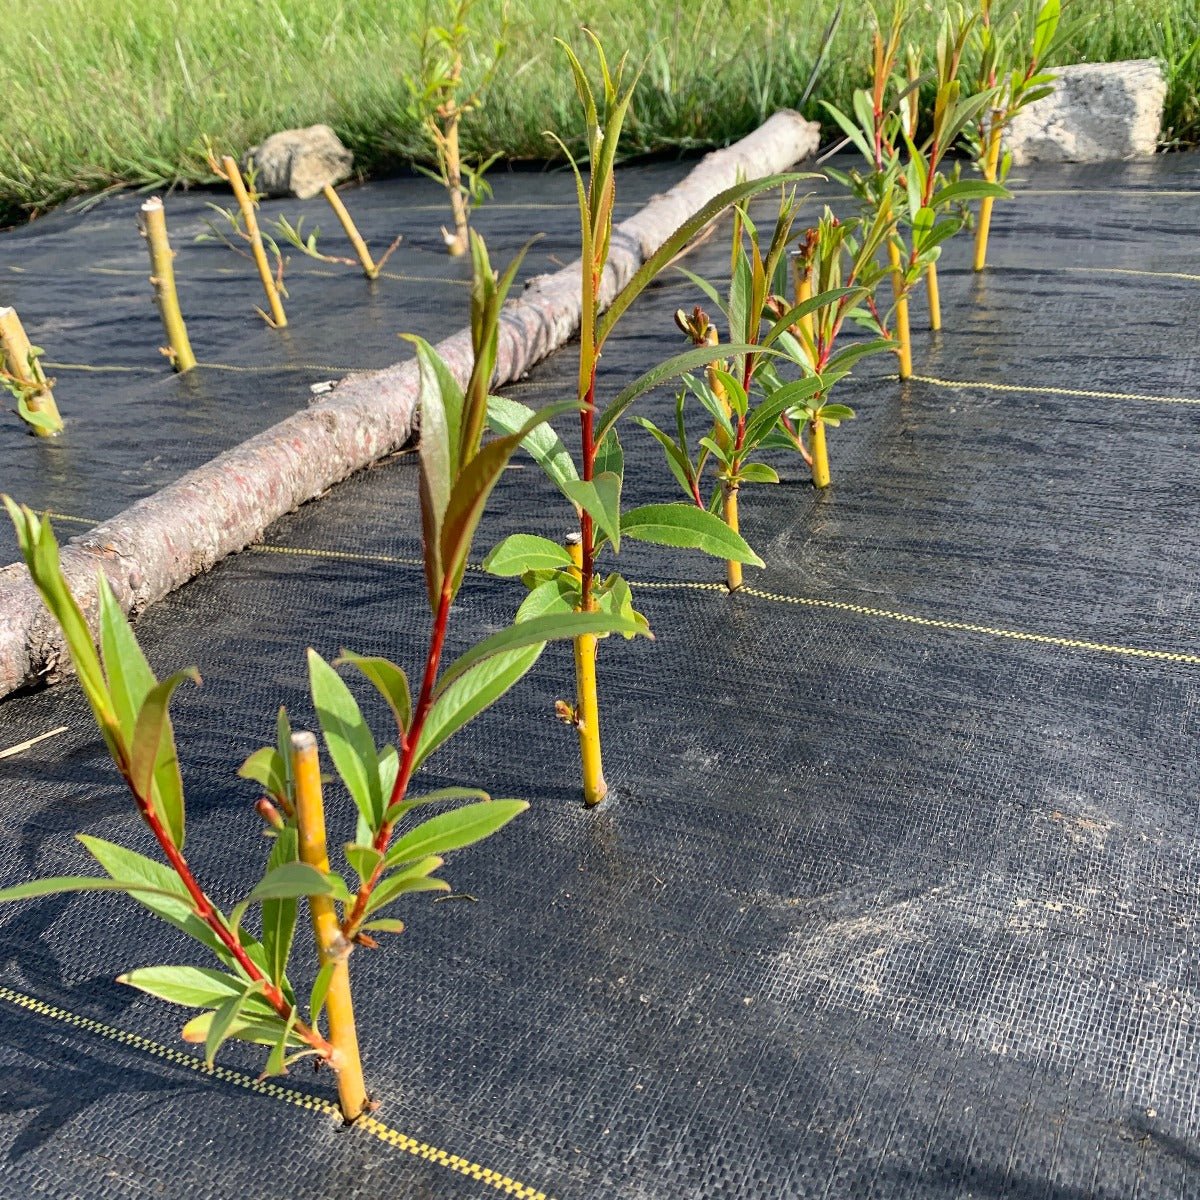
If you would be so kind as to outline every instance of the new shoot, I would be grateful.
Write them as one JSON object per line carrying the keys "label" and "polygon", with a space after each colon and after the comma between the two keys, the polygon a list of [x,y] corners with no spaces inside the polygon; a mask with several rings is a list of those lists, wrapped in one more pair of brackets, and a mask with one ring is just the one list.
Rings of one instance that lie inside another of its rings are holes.
{"label": "new shoot", "polygon": [[417,41],[418,63],[416,75],[408,80],[410,108],[426,132],[434,149],[437,171],[421,170],[446,188],[453,219],[453,232],[443,227],[442,232],[448,252],[453,256],[465,255],[469,246],[468,234],[471,211],[492,195],[484,175],[500,154],[473,163],[463,155],[460,136],[462,119],[479,109],[504,57],[508,15],[502,17],[500,31],[492,43],[489,60],[477,84],[465,91],[464,60],[473,52],[475,35],[468,23],[478,0],[447,0],[446,24],[427,24]]}
{"label": "new shoot", "polygon": [[[1058,43],[1061,0],[1042,0],[1032,8],[1032,29],[1025,6],[1016,7],[1004,22],[993,19],[993,0],[979,0],[979,19],[974,25],[974,39],[979,60],[977,89],[993,96],[990,105],[979,114],[966,140],[978,169],[987,183],[1004,183],[1011,166],[1011,153],[1002,150],[1003,132],[1024,107],[1052,93],[1055,76],[1041,67]],[[990,195],[982,199],[975,238],[974,271],[985,270],[994,196]]]}
{"label": "new shoot", "polygon": [[18,414],[36,437],[54,437],[63,430],[63,423],[52,392],[52,381],[45,376],[39,361],[43,354],[42,348],[31,345],[16,311],[13,307],[1,307],[0,312],[0,382],[16,400]]}
{"label": "new shoot", "polygon": [[[692,504],[652,504],[622,511],[624,457],[615,427],[620,416],[640,395],[689,371],[703,368],[713,356],[707,345],[667,360],[627,386],[598,414],[601,356],[607,339],[632,302],[702,229],[731,205],[792,178],[784,175],[736,185],[719,195],[666,239],[601,313],[601,285],[609,255],[616,187],[614,165],[620,134],[636,83],[624,84],[624,60],[612,71],[597,40],[593,38],[603,89],[594,90],[579,59],[564,43],[585,117],[590,170],[587,184],[574,158],[560,141],[576,177],[582,244],[582,311],[576,407],[579,411],[579,454],[575,458],[548,425],[524,437],[525,447],[570,502],[578,527],[578,542],[568,547],[546,538],[518,533],[499,544],[485,560],[485,568],[495,575],[520,577],[531,590],[526,602],[557,613],[606,614],[629,621],[631,631],[647,631],[646,619],[634,610],[630,586],[617,572],[603,573],[602,555],[617,555],[624,539],[700,549],[723,559],[763,565],[743,539],[716,516]],[[607,796],[600,745],[596,663],[597,641],[586,634],[575,642],[576,690],[574,703],[559,701],[558,712],[579,738],[584,802],[593,807]],[[520,430],[533,414],[518,402],[494,396],[488,410],[492,425],[507,434]],[[735,344],[728,353],[741,353],[754,348]]]}

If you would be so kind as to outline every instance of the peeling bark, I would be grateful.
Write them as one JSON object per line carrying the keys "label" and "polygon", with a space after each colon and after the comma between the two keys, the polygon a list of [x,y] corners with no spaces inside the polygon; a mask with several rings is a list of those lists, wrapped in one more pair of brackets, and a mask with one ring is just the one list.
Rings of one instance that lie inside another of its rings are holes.
{"label": "peeling bark", "polygon": [[[64,573],[90,621],[96,622],[96,571],[104,570],[123,609],[134,615],[227,556],[256,541],[273,521],[412,439],[418,377],[412,360],[381,371],[349,376],[325,398],[228,451],[65,545],[62,554]],[[601,296],[606,304],[678,226],[741,176],[751,179],[784,170],[817,150],[818,126],[785,109],[739,143],[706,156],[687,177],[615,228]],[[514,381],[576,334],[580,319],[579,262],[556,273],[531,280],[521,298],[509,302],[502,315],[495,386]],[[61,678],[70,668],[61,634],[40,601],[22,564],[0,569],[0,695]],[[471,369],[470,330],[462,330],[436,347],[460,382],[465,384]]]}

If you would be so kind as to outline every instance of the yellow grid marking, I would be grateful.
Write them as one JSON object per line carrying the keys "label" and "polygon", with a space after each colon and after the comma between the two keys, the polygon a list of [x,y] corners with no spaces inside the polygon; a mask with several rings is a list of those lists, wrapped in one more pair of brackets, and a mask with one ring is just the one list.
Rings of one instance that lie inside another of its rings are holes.
{"label": "yellow grid marking", "polygon": [[[217,1065],[210,1070],[200,1058],[136,1034],[50,1004],[0,984],[0,999],[28,1012],[52,1019],[156,1057],[173,1065],[206,1075],[284,1103],[341,1120],[341,1114],[337,1106],[328,1100],[287,1087],[268,1079],[256,1079],[240,1071]],[[351,1128],[355,1131],[362,1131],[395,1148],[482,1182],[519,1200],[552,1200],[545,1193],[512,1178],[407,1135],[370,1116],[363,1116]]]}
{"label": "yellow grid marking", "polygon": [[[776,593],[744,585],[737,594],[764,600],[893,621],[920,627],[993,636],[1010,640],[1141,659],[1200,665],[1200,655],[1135,647],[938,618],[826,599]],[[257,552],[420,567],[423,560],[382,554],[314,549],[274,545],[259,545],[248,548]],[[630,586],[652,589],[727,592],[726,585],[716,582],[682,581],[654,581],[629,579]],[[482,564],[469,562],[468,570],[483,572]]]}
{"label": "yellow grid marking", "polygon": [[1154,197],[1191,197],[1200,198],[1200,189],[1157,190],[1084,188],[1070,189],[1030,189],[1022,187],[1013,193],[1014,198],[1018,199],[1022,196],[1047,196],[1066,195],[1070,196],[1091,195],[1106,196],[1117,195],[1127,198],[1135,196]]}
{"label": "yellow grid marking", "polygon": [[[197,362],[198,367],[211,370],[244,373],[257,373],[275,371],[317,371],[343,375],[352,373],[362,368],[305,363],[301,364],[289,363],[259,366],[253,365],[235,365],[219,363]],[[42,366],[54,370],[99,373],[141,373],[166,374],[170,373],[161,368],[149,365],[81,364],[57,362],[42,360]]]}
{"label": "yellow grid marking", "polygon": [[[1048,386],[1006,384],[983,381],[959,380],[945,380],[937,377],[913,374],[910,378],[915,381],[953,390],[979,389],[1009,393],[1024,393],[1054,395],[1080,398],[1143,401],[1171,404],[1200,405],[1200,397],[1166,396],[1162,395],[1076,389]],[[898,379],[898,375],[889,375],[889,379]]]}

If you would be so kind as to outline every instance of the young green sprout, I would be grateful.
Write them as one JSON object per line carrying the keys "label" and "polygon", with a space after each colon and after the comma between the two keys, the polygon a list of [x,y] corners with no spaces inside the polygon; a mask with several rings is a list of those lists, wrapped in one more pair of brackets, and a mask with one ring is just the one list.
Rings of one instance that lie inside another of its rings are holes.
{"label": "young green sprout", "polygon": [[[264,875],[228,912],[217,906],[184,857],[186,807],[168,704],[181,682],[199,677],[192,668],[157,681],[103,573],[99,576],[100,650],[63,576],[51,525],[5,497],[32,580],[65,636],[77,674],[106,744],[165,863],[88,835],[79,838],[107,875],[46,878],[0,890],[0,903],[64,892],[116,890],[125,892],[215,955],[217,966],[149,966],[124,973],[120,981],[168,1001],[201,1010],[182,1030],[185,1040],[203,1043],[208,1063],[228,1038],[268,1045],[265,1075],[282,1074],[296,1059],[313,1055],[337,1071],[341,1112],[351,1122],[367,1108],[347,966],[352,950],[404,929],[385,909],[412,893],[450,890],[439,873],[446,854],[487,838],[528,807],[523,800],[494,800],[475,786],[417,790],[415,774],[434,752],[516,683],[553,639],[610,633],[639,634],[643,624],[618,613],[549,611],[528,600],[518,623],[482,639],[443,668],[450,616],[488,496],[520,442],[570,403],[535,413],[514,433],[483,443],[488,383],[495,367],[498,314],[517,264],[497,281],[481,241],[472,234],[475,283],[472,294],[473,372],[465,391],[429,345],[418,342],[422,381],[421,504],[425,570],[433,619],[415,696],[402,667],[386,659],[343,652],[338,662],[355,667],[382,696],[395,722],[395,742],[379,745],[336,666],[308,651],[311,698],[337,776],[354,805],[353,833],[342,854],[357,883],[330,869],[316,742],[279,712],[275,744],[252,753],[238,772],[266,793],[255,805],[273,842]],[[304,1003],[287,973],[301,897],[307,897],[320,965]],[[446,810],[401,832],[412,813],[429,805]],[[261,916],[257,935],[246,921],[256,908]]]}
{"label": "young green sprout", "polygon": [[[260,195],[254,191],[254,169],[244,175],[233,157],[226,155],[218,158],[211,144],[207,144],[208,164],[213,173],[228,182],[237,206],[236,213],[211,203],[207,206],[225,220],[230,228],[226,231],[208,222],[209,235],[198,235],[197,240],[217,239],[254,262],[271,312],[255,309],[272,328],[286,328],[287,320],[281,297],[287,295],[283,282],[285,261],[275,240],[262,234],[257,219],[257,206]],[[249,254],[229,239],[233,235],[249,246]],[[276,268],[273,273],[266,254],[268,245],[276,262]]]}
{"label": "young green sprout", "polygon": [[[780,380],[774,360],[760,371],[766,396],[765,409],[777,413],[777,421],[759,444],[763,450],[788,448],[799,452],[811,469],[814,486],[825,489],[831,481],[825,430],[856,416],[850,407],[830,402],[831,389],[862,358],[894,347],[874,297],[890,270],[879,261],[879,250],[890,233],[891,221],[882,210],[868,217],[841,222],[827,209],[816,227],[807,231],[796,273],[816,293],[791,309],[779,295],[768,298],[767,308],[777,316],[777,344],[801,373],[799,384],[817,385],[804,393]],[[839,345],[848,318],[867,330],[871,338]]]}
{"label": "young green sprout", "polygon": [[504,56],[508,14],[504,14],[498,36],[494,39],[489,62],[476,86],[464,96],[464,58],[471,50],[474,34],[468,24],[477,0],[448,0],[446,24],[426,24],[417,42],[418,68],[414,78],[409,79],[410,107],[426,131],[435,151],[437,170],[423,172],[442,184],[448,193],[455,231],[441,230],[449,253],[455,257],[467,253],[470,212],[492,194],[484,176],[499,154],[473,164],[462,156],[460,130],[462,118],[479,109]]}
{"label": "young green sprout", "polygon": [[[967,140],[978,168],[987,183],[1003,183],[1011,166],[1011,152],[1002,152],[1003,132],[1023,108],[1053,91],[1054,74],[1040,69],[1056,45],[1061,13],[1061,0],[1043,0],[1034,7],[1031,30],[1023,6],[1013,10],[1006,21],[993,20],[993,0],[979,0],[980,14],[972,29],[979,59],[977,88],[991,96],[991,103],[977,117]],[[994,196],[983,197],[976,230],[974,271],[985,270]]]}
{"label": "young green sprout", "polygon": [[37,437],[54,437],[63,430],[63,423],[52,392],[53,381],[46,378],[39,361],[43,354],[42,348],[31,345],[15,308],[0,306],[0,384],[16,399],[18,415]]}
{"label": "young green sprout", "polygon": [[[779,478],[773,467],[757,459],[783,412],[811,398],[826,386],[817,374],[784,384],[770,367],[771,358],[784,352],[774,348],[793,323],[811,322],[812,313],[838,296],[799,294],[795,306],[778,305],[778,292],[784,288],[787,274],[786,255],[798,207],[794,192],[784,191],[771,237],[764,254],[756,224],[741,205],[734,210],[730,292],[724,302],[712,285],[691,272],[683,271],[725,316],[731,341],[750,347],[735,359],[714,356],[701,377],[684,376],[684,387],[677,395],[674,437],[643,416],[634,417],[663,447],[669,469],[688,497],[699,508],[721,513],[731,532],[740,533],[738,494],[747,483],[777,483]],[[675,323],[696,347],[720,347],[720,333],[705,310],[697,305],[689,316],[683,309],[676,312]],[[694,449],[690,443],[685,408],[689,394],[701,404],[712,424]],[[742,563],[733,558],[726,563],[727,586],[734,592],[743,585]],[[710,461],[716,467],[717,485],[709,502],[704,500],[702,478]],[[770,380],[770,395],[765,393],[763,381]],[[764,332],[764,319],[773,322]]]}
{"label": "young green sprout", "polygon": [[[616,188],[614,165],[620,135],[636,82],[624,84],[624,59],[612,72],[597,40],[593,37],[603,87],[597,95],[576,55],[564,44],[585,116],[590,173],[587,185],[574,158],[560,141],[576,177],[582,241],[582,310],[576,407],[580,414],[579,453],[576,459],[548,425],[524,437],[525,447],[571,504],[580,530],[568,546],[522,533],[506,539],[490,553],[484,565],[492,574],[521,577],[531,589],[528,600],[554,612],[605,613],[620,616],[644,632],[646,619],[634,611],[629,584],[616,572],[603,574],[602,556],[619,552],[623,538],[703,550],[718,557],[761,565],[761,560],[720,518],[692,504],[650,504],[622,512],[623,454],[616,430],[617,420],[639,396],[712,360],[708,345],[673,357],[629,384],[598,414],[600,355],[617,322],[641,292],[707,224],[732,204],[795,177],[778,176],[736,185],[713,199],[663,242],[601,313],[601,283],[608,259]],[[574,704],[559,703],[559,713],[578,733],[585,804],[596,805],[607,795],[602,762],[596,670],[596,636],[585,635],[575,642],[576,694]],[[492,425],[505,433],[521,429],[531,411],[516,402],[496,396],[488,411]],[[737,345],[726,348],[731,355],[752,351],[753,346]]]}

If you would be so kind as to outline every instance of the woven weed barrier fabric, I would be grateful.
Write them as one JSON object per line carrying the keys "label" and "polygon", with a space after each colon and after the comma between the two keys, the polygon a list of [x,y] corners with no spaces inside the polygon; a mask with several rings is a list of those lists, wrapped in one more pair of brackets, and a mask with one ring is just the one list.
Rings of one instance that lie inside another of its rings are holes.
{"label": "woven weed barrier fabric", "polygon": [[[601,645],[600,680],[610,804],[586,813],[577,798],[574,736],[552,714],[572,688],[569,650],[552,646],[523,684],[445,748],[425,774],[430,786],[460,782],[531,800],[531,809],[490,842],[452,858],[447,873],[462,899],[408,904],[405,935],[351,960],[368,1081],[381,1103],[376,1124],[339,1128],[330,1080],[297,1067],[285,1081],[255,1086],[259,1057],[233,1045],[210,1076],[177,1037],[183,1013],[113,983],[121,969],[190,956],[178,937],[122,897],[61,897],[0,912],[0,1192],[6,1197],[368,1197],[747,1198],[1120,1200],[1200,1196],[1200,986],[1196,713],[1200,702],[1199,545],[1200,329],[1191,317],[1200,280],[1200,161],[1181,156],[1130,167],[1037,169],[997,211],[988,275],[971,276],[968,244],[951,245],[942,271],[946,332],[931,341],[914,310],[917,380],[902,387],[876,358],[843,387],[859,418],[830,434],[834,487],[816,495],[798,460],[778,459],[782,484],[742,490],[742,530],[770,565],[730,597],[715,560],[630,545],[620,559],[658,640]],[[244,894],[263,855],[253,789],[234,778],[242,757],[269,739],[276,705],[309,724],[302,649],[347,647],[417,665],[427,636],[413,456],[397,457],[275,524],[264,542],[183,588],[142,617],[137,629],[157,669],[197,663],[206,681],[179,694],[176,722],[191,812],[190,862],[222,903]],[[75,830],[150,849],[72,684],[0,704],[1,745],[67,728],[0,764],[0,882],[90,869]],[[646,293],[604,355],[604,399],[676,344],[670,314],[698,298],[678,275]],[[566,506],[532,463],[519,460],[499,483],[477,554],[511,531],[566,533]],[[524,589],[472,570],[456,608],[450,651],[509,620]],[[623,428],[629,503],[674,498],[657,446],[634,425]],[[509,391],[532,404],[570,394],[576,365],[568,348]],[[719,278],[729,259],[722,234],[688,264]],[[349,801],[331,796],[331,842],[350,838]],[[656,392],[642,411],[669,421],[673,398]]]}
{"label": "woven weed barrier fabric", "polygon": [[[0,489],[54,511],[104,519],[309,403],[310,385],[389,365],[410,355],[400,333],[417,333],[435,342],[467,325],[470,263],[445,254],[439,230],[450,214],[442,191],[423,178],[399,178],[346,189],[340,193],[377,258],[399,233],[404,239],[373,284],[354,266],[318,262],[277,238],[287,257],[288,328],[272,331],[254,310],[266,305],[253,263],[218,242],[195,242],[208,223],[225,224],[207,205],[233,206],[225,192],[174,193],[165,199],[180,301],[199,368],[177,378],[158,349],[166,340],[153,298],[147,249],[136,223],[142,196],[124,194],[108,198],[84,213],[61,212],[0,235],[0,306],[15,306],[33,343],[42,347],[67,429],[57,440],[28,438],[11,402],[0,396]],[[543,234],[528,256],[521,278],[554,271],[578,256],[574,180],[563,171],[495,173],[495,200],[476,212],[475,222],[501,269],[534,234]],[[319,227],[318,249],[327,255],[354,256],[326,201],[263,200],[259,220],[266,232],[279,217],[302,223],[304,236]],[[692,163],[652,164],[621,171],[620,220],[683,177]],[[15,539],[8,528],[0,531],[0,566],[16,558]]]}

